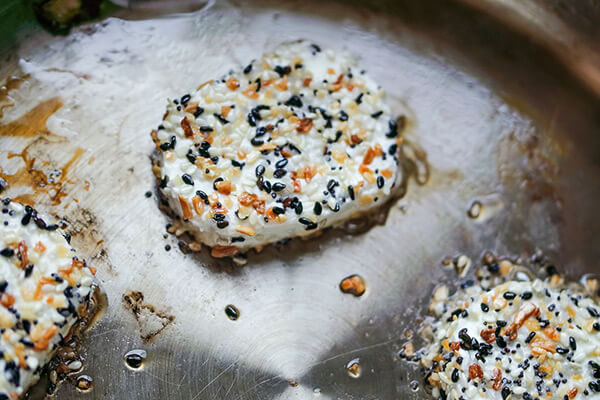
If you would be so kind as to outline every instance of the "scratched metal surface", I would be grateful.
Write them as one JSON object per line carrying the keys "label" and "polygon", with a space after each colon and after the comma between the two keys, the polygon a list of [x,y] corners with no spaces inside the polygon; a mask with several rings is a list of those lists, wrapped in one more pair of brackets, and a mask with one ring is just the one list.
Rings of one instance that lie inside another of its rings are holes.
{"label": "scratched metal surface", "polygon": [[[477,259],[484,250],[527,256],[539,248],[574,279],[586,272],[597,272],[600,254],[599,155],[600,102],[576,75],[578,70],[557,61],[548,39],[531,41],[494,18],[459,3],[425,0],[364,5],[281,2],[229,3],[163,8],[114,10],[118,18],[77,29],[68,36],[55,38],[38,30],[20,1],[7,2],[0,14],[14,28],[1,30],[6,39],[0,64],[0,80],[29,73],[25,80],[11,79],[10,90],[0,91],[0,166],[10,185],[3,194],[34,200],[37,207],[65,219],[75,244],[96,266],[110,303],[107,312],[88,334],[84,372],[94,378],[94,390],[82,395],[66,383],[57,392],[58,399],[314,399],[426,399],[424,390],[411,391],[409,382],[420,377],[415,367],[398,359],[397,352],[406,341],[406,330],[414,329],[435,284],[457,280],[438,266],[444,257],[465,254]],[[411,180],[407,195],[393,206],[385,224],[358,235],[330,231],[315,240],[268,248],[241,268],[210,259],[205,253],[185,254],[177,247],[177,239],[164,231],[169,219],[158,209],[156,196],[144,197],[155,188],[149,158],[153,146],[147,133],[159,122],[168,96],[176,96],[287,39],[309,38],[327,47],[346,46],[387,90],[393,109],[408,111],[408,138],[426,151],[431,177],[423,187]],[[339,280],[357,272],[367,281],[367,293],[359,299],[339,292]],[[132,349],[145,349],[149,357],[140,370],[129,370],[122,356]],[[358,357],[362,372],[358,379],[348,375],[345,365]],[[480,218],[468,218],[469,205],[477,199],[484,205]],[[223,309],[231,303],[242,312],[237,322],[228,319]],[[41,181],[35,169],[52,178],[54,183]],[[64,165],[77,154],[70,169]],[[24,160],[36,162],[27,170]],[[174,11],[189,14],[167,16]]]}

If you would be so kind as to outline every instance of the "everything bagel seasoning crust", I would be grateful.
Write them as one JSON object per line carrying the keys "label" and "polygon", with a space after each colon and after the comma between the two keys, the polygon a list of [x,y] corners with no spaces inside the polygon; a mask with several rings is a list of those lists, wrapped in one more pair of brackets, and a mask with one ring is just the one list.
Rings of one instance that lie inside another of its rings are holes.
{"label": "everything bagel seasoning crust", "polygon": [[0,399],[11,399],[23,396],[26,390],[38,380],[43,368],[52,358],[57,348],[69,334],[80,316],[85,314],[92,295],[94,268],[78,257],[58,228],[31,208],[5,199],[0,204],[0,393]]}
{"label": "everything bagel seasoning crust", "polygon": [[206,82],[194,92],[169,102],[163,123],[151,134],[162,158],[155,172],[160,180],[159,186],[173,211],[185,221],[185,225],[198,241],[211,247],[213,256],[222,257],[287,238],[309,234],[375,208],[389,198],[400,177],[398,150],[401,144],[398,125],[383,100],[384,92],[363,71],[355,70],[355,60],[346,54],[323,50],[316,45],[301,41],[282,45],[273,53],[269,53],[219,80]]}
{"label": "everything bagel seasoning crust", "polygon": [[454,298],[440,302],[435,308],[439,310],[438,321],[433,324],[434,340],[420,361],[429,373],[426,380],[433,388],[433,397],[452,400],[461,399],[595,399],[600,399],[600,307],[589,295],[538,280],[530,282],[508,281],[488,291],[476,286],[461,290]]}

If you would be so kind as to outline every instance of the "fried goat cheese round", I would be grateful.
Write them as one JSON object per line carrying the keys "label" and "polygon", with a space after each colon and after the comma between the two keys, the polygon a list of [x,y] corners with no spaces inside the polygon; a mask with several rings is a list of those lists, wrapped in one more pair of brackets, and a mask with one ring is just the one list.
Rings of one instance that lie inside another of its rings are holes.
{"label": "fried goat cheese round", "polygon": [[57,349],[89,304],[92,291],[94,269],[78,256],[60,232],[57,225],[51,223],[30,207],[5,199],[1,201],[0,226],[0,399],[21,398],[28,388],[37,381],[44,366],[51,360]]}
{"label": "fried goat cheese round", "polygon": [[447,399],[600,399],[600,307],[590,296],[571,289],[553,286],[538,280],[531,282],[509,281],[488,291],[476,286],[467,289],[448,301],[441,304],[442,312],[439,319],[434,325],[434,339],[421,361],[429,372],[427,380],[433,387],[433,397]]}
{"label": "fried goat cheese round", "polygon": [[196,91],[169,102],[163,123],[151,134],[163,159],[155,172],[160,179],[159,186],[173,210],[183,219],[196,240],[211,247],[213,256],[221,257],[290,237],[305,235],[374,209],[390,197],[400,176],[398,150],[401,143],[398,126],[385,102],[383,90],[362,71],[355,70],[355,59],[344,53],[336,53],[302,41],[282,45],[273,52],[222,78],[204,83]]}

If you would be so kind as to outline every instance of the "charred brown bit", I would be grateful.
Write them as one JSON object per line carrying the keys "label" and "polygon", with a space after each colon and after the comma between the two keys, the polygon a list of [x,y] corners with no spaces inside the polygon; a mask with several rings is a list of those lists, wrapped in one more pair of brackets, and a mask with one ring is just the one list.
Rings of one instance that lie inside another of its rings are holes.
{"label": "charred brown bit", "polygon": [[493,379],[493,383],[492,388],[496,391],[500,390],[502,383],[502,372],[499,368],[495,368],[494,371]]}
{"label": "charred brown bit", "polygon": [[302,118],[296,126],[296,131],[299,133],[305,133],[309,132],[313,125],[313,123],[312,119],[308,118]]}
{"label": "charred brown bit", "polygon": [[489,344],[495,342],[496,338],[496,337],[494,329],[482,329],[480,333],[481,338],[487,343]]}
{"label": "charred brown bit", "polygon": [[538,307],[531,303],[527,303],[521,307],[515,316],[512,322],[506,330],[504,334],[508,335],[510,340],[515,340],[517,337],[519,328],[524,324],[526,320],[532,317],[536,317],[540,315],[540,311]]}
{"label": "charred brown bit", "polygon": [[480,365],[478,364],[473,364],[469,366],[469,374],[468,376],[471,380],[479,378],[483,378],[483,371]]}
{"label": "charred brown bit", "polygon": [[184,220],[188,220],[192,218],[193,216],[192,209],[189,203],[184,197],[180,196],[178,196],[181,208],[182,208],[183,216]]}
{"label": "charred brown bit", "polygon": [[215,258],[220,258],[231,257],[238,253],[238,248],[234,246],[214,246],[211,250],[211,256]]}

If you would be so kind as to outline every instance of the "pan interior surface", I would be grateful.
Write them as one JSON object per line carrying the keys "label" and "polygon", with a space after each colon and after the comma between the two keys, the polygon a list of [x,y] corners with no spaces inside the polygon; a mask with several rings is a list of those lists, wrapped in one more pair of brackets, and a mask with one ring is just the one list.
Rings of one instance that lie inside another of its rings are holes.
{"label": "pan interior surface", "polygon": [[[2,195],[36,203],[36,207],[66,220],[73,244],[95,265],[110,302],[106,313],[87,335],[85,374],[93,377],[94,387],[86,398],[169,399],[427,399],[424,388],[411,388],[410,381],[420,380],[418,368],[399,359],[398,352],[416,330],[435,284],[459,280],[439,266],[442,259],[464,254],[478,261],[483,251],[529,257],[539,249],[572,278],[596,271],[600,252],[598,138],[600,102],[546,52],[485,15],[470,25],[476,13],[451,2],[433,11],[433,2],[423,1],[404,8],[355,6],[320,2],[258,2],[248,5],[225,2],[200,4],[194,12],[148,16],[148,8],[117,11],[113,17],[75,29],[68,37],[55,37],[31,27],[23,27],[0,66],[0,80],[7,79],[6,90],[0,92],[0,176],[10,184]],[[154,146],[148,133],[159,124],[168,98],[175,98],[256,58],[286,40],[309,39],[324,48],[347,49],[386,91],[393,112],[407,115],[406,139],[418,150],[417,173],[431,172],[425,185],[410,181],[407,194],[391,207],[386,223],[356,235],[331,230],[311,241],[297,240],[250,255],[244,268],[210,258],[206,251],[188,254],[180,249],[179,239],[165,230],[171,220],[158,209],[150,158]],[[340,292],[340,280],[357,273],[366,281],[366,292],[360,298]],[[123,355],[138,348],[148,352],[141,368],[127,368]],[[81,398],[73,385],[64,384],[57,393],[60,399]],[[232,304],[240,313],[235,321],[225,311]],[[348,373],[352,363],[360,364],[360,374]],[[474,204],[480,205],[480,212],[468,215]]]}

